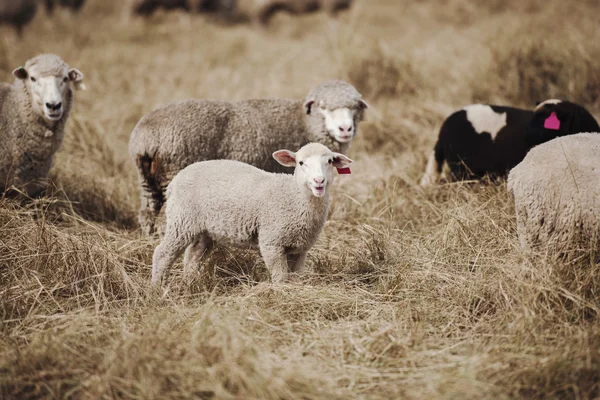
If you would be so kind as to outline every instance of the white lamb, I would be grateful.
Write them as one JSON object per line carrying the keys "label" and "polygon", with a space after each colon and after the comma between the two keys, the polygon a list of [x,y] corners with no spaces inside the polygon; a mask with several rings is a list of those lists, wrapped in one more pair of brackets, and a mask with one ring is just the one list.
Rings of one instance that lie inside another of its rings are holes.
{"label": "white lamb", "polygon": [[286,150],[277,151],[272,155],[282,166],[295,167],[294,175],[267,172],[241,162],[230,160],[217,160],[198,162],[187,167],[177,174],[167,188],[166,217],[166,230],[163,239],[153,254],[152,284],[164,284],[169,269],[178,256],[185,250],[184,263],[184,275],[189,276],[210,249],[214,240],[225,241],[235,245],[247,245],[258,247],[274,282],[285,280],[289,272],[302,272],[307,253],[317,240],[327,218],[329,199],[329,186],[334,180],[333,168],[346,168],[354,162],[340,153],[333,152],[323,145],[309,142],[296,153]]}

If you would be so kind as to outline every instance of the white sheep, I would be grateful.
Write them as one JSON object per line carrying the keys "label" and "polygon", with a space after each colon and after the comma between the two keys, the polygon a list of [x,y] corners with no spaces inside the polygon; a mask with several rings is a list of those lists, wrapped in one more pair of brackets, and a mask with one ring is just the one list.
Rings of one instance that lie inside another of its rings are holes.
{"label": "white sheep", "polygon": [[54,155],[61,145],[64,134],[64,127],[71,110],[73,101],[73,91],[68,83],[73,83],[76,89],[84,89],[83,75],[77,68],[71,68],[58,56],[51,54],[41,54],[27,61],[24,67],[17,68],[12,72],[16,79],[12,85],[0,83],[0,158],[0,190],[4,191],[12,185],[25,190],[28,195],[32,196],[44,189],[48,173],[52,165]]}
{"label": "white sheep", "polygon": [[284,167],[295,167],[294,175],[269,173],[247,164],[230,160],[218,160],[199,162],[188,166],[177,175],[169,185],[167,191],[165,235],[153,254],[152,283],[157,284],[164,283],[169,269],[178,256],[185,250],[184,263],[184,275],[189,276],[212,246],[213,240],[224,241],[237,245],[247,245],[258,247],[274,282],[280,282],[287,277],[288,272],[302,272],[307,253],[317,240],[327,218],[329,199],[329,187],[334,180],[333,168],[345,168],[352,164],[352,160],[317,143],[311,143],[304,146],[296,153],[286,150],[278,150],[271,156]]}
{"label": "white sheep", "polygon": [[528,251],[549,246],[553,249],[566,250],[577,241],[594,239],[600,245],[600,133],[581,133],[557,138],[532,148],[522,162],[510,171],[507,184],[508,190],[514,195],[518,234],[522,249]]}
{"label": "white sheep", "polygon": [[305,100],[259,99],[236,102],[205,100],[189,100],[173,103],[160,108],[143,117],[132,132],[129,144],[129,152],[138,169],[141,199],[139,222],[143,232],[147,234],[153,233],[157,216],[163,206],[165,188],[178,171],[195,162],[217,159],[231,159],[247,163],[270,172],[285,172],[283,168],[272,159],[271,154],[280,148],[298,148],[310,142],[322,143],[334,151],[345,153],[356,134],[367,104],[353,86],[343,81],[334,80],[323,83],[310,91]]}

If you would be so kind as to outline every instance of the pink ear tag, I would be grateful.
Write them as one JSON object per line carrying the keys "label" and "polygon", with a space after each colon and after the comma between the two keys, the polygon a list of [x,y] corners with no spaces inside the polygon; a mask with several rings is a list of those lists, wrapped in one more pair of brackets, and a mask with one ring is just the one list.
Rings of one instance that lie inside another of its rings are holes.
{"label": "pink ear tag", "polygon": [[344,167],[346,168],[336,168],[338,172],[338,174],[351,174],[351,171],[349,167]]}
{"label": "pink ear tag", "polygon": [[559,130],[560,128],[560,121],[557,117],[555,112],[552,112],[549,117],[545,120],[544,124],[544,128],[546,129],[553,130]]}

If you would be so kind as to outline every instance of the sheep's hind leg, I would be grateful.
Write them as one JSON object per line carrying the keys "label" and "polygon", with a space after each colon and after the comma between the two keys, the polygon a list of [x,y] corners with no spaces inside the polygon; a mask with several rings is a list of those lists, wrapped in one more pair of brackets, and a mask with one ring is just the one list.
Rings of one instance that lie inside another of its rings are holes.
{"label": "sheep's hind leg", "polygon": [[287,278],[289,269],[287,256],[282,247],[260,245],[260,252],[271,275],[271,279],[273,283],[278,283],[283,281]]}
{"label": "sheep's hind leg", "polygon": [[185,251],[184,258],[184,279],[190,279],[195,272],[199,269],[202,260],[210,251],[212,249],[213,243],[212,239],[211,239],[206,236],[201,236],[194,242],[187,247]]}

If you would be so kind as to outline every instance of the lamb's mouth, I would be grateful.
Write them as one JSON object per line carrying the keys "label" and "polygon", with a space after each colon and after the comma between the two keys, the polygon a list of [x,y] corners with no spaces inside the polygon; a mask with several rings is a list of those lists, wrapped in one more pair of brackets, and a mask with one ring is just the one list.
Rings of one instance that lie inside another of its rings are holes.
{"label": "lamb's mouth", "polygon": [[321,185],[323,186],[312,186],[311,189],[313,193],[316,197],[322,197],[325,193],[325,185]]}

